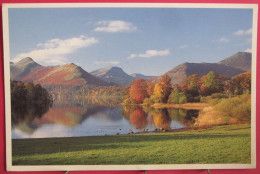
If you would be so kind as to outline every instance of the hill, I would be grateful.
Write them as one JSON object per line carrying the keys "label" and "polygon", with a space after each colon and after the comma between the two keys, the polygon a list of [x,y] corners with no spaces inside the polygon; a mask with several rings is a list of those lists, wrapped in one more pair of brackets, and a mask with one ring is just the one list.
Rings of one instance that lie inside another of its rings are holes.
{"label": "hill", "polygon": [[223,64],[227,66],[231,66],[231,67],[243,70],[249,72],[247,71],[251,71],[251,60],[252,54],[247,52],[239,52],[235,54],[217,63],[222,64]]}
{"label": "hill", "polygon": [[141,78],[147,80],[153,79],[159,77],[157,76],[148,76],[138,73],[134,73],[129,75],[135,78]]}
{"label": "hill", "polygon": [[[241,73],[252,70],[251,69],[251,53],[249,53],[239,52],[223,60],[218,63],[186,63],[188,62],[179,65],[169,71],[164,73],[169,75],[172,81],[172,84],[176,84],[180,83],[183,79],[193,74],[198,74],[200,77],[207,74],[208,72],[213,71],[220,75],[223,75],[229,77],[233,77]],[[246,66],[241,66],[244,64]]]}
{"label": "hill", "polygon": [[25,58],[16,63],[10,62],[10,71],[11,79],[14,80],[18,80],[22,78],[28,74],[32,72],[36,69],[42,66],[35,62],[34,62],[32,58],[28,57]]}
{"label": "hill", "polygon": [[114,83],[123,86],[128,85],[131,81],[135,79],[135,78],[131,76],[124,72],[121,68],[117,67],[105,67],[107,68],[103,68],[90,72],[93,76],[97,77],[109,83]]}
{"label": "hill", "polygon": [[[81,67],[71,63],[60,66],[52,67],[45,67],[38,64],[31,59],[25,58],[26,59],[22,59],[19,63],[11,64],[12,67],[13,65],[16,69],[15,73],[19,74],[19,76],[16,75],[15,78],[11,78],[12,80],[33,81],[34,83],[38,83],[42,85],[86,85],[105,86],[109,85],[109,84],[93,76],[81,68]],[[28,71],[23,71],[23,73],[19,72],[20,69],[26,69]],[[12,74],[14,73],[14,69],[12,70],[11,71],[11,77],[15,75]],[[15,67],[22,67],[19,69]],[[20,65],[25,65],[23,66]]]}

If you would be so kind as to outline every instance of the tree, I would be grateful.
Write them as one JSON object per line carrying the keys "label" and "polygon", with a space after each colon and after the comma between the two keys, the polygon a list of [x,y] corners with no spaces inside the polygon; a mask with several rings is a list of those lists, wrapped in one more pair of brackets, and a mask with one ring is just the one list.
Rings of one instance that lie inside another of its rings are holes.
{"label": "tree", "polygon": [[179,104],[187,103],[187,99],[186,95],[177,88],[174,88],[174,89],[170,95],[168,101],[168,103]]}
{"label": "tree", "polygon": [[153,82],[149,81],[147,81],[147,91],[148,97],[152,96],[154,91],[155,84]]}
{"label": "tree", "polygon": [[137,103],[142,103],[145,98],[148,97],[147,91],[146,88],[147,90],[147,85],[146,81],[140,78],[139,78],[131,85],[130,90],[130,98],[134,99]]}
{"label": "tree", "polygon": [[199,94],[200,85],[199,82],[199,78],[197,74],[192,74],[194,75],[191,75],[183,80],[182,91],[193,96],[194,97],[198,96]]}
{"label": "tree", "polygon": [[251,72],[245,72],[247,73],[243,73],[239,74],[231,79],[227,84],[226,83],[225,89],[233,93],[233,94],[240,95],[246,93],[250,93],[251,91]]}
{"label": "tree", "polygon": [[223,84],[220,78],[214,71],[210,71],[206,76],[204,81],[203,82],[201,89],[204,90],[204,94],[209,95],[213,93],[218,93],[223,91]]}
{"label": "tree", "polygon": [[170,77],[166,74],[162,76],[160,82],[156,83],[155,87],[154,88],[154,92],[153,94],[157,97],[163,102],[167,102],[167,101],[172,89],[171,85],[171,81]]}

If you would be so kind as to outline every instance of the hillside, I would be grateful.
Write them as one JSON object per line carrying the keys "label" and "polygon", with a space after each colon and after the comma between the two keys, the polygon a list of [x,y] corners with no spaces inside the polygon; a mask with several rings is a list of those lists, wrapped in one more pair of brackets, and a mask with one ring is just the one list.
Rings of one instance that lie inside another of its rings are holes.
{"label": "hillside", "polygon": [[35,62],[34,62],[32,58],[28,57],[25,58],[16,63],[10,62],[10,71],[11,79],[14,80],[18,80],[22,78],[28,74],[32,72],[36,69],[42,66]]}
{"label": "hillside", "polygon": [[135,78],[141,78],[146,80],[150,80],[158,77],[159,76],[148,76],[138,73],[134,73],[129,75]]}
{"label": "hillside", "polygon": [[[109,85],[109,84],[93,76],[84,70],[80,67],[72,63],[60,66],[54,67],[45,67],[38,64],[31,59],[25,58],[26,59],[22,59],[20,62],[10,65],[16,67],[22,67],[23,68],[17,69],[19,68],[16,69],[15,73],[20,74],[18,77],[16,74],[16,78],[12,78],[13,80],[32,81],[35,83],[38,83],[42,85],[86,85],[105,86]],[[30,70],[24,71],[22,72],[24,73],[19,72],[20,69],[28,69]],[[13,76],[14,70],[15,69],[11,70],[11,78]],[[35,66],[28,66],[29,63],[29,65],[33,65]],[[25,68],[20,65],[24,65]],[[31,69],[27,68],[31,67]],[[23,64],[20,63],[22,62]]]}
{"label": "hillside", "polygon": [[235,54],[217,63],[222,64],[223,64],[227,66],[230,66],[234,68],[240,69],[246,71],[251,71],[251,57],[252,57],[251,53],[245,52],[239,52]]}
{"label": "hillside", "polygon": [[128,85],[131,81],[135,79],[135,78],[131,76],[124,72],[121,68],[117,67],[105,67],[107,68],[103,68],[90,72],[93,76],[97,77],[109,83],[114,83],[123,86]]}
{"label": "hillside", "polygon": [[[246,71],[250,71],[251,69],[251,55],[252,54],[248,53],[239,52],[223,60],[218,63],[186,63],[188,62],[179,65],[169,71],[164,73],[169,75],[172,81],[172,84],[177,84],[181,82],[182,80],[190,75],[194,74],[198,74],[200,77],[207,74],[208,72],[213,71],[220,75],[223,75],[229,77],[233,77],[237,75]],[[241,66],[244,64],[246,66]]]}

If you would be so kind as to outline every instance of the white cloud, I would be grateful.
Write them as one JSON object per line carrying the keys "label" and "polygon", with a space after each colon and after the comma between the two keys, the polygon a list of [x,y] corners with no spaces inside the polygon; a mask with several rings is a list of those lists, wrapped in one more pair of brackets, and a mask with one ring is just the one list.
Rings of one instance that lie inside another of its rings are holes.
{"label": "white cloud", "polygon": [[93,63],[97,65],[102,64],[111,64],[115,65],[121,63],[118,61],[96,61]]}
{"label": "white cloud", "polygon": [[137,27],[132,24],[132,23],[124,21],[116,20],[112,21],[100,21],[96,24],[100,26],[96,28],[95,27],[94,31],[101,32],[107,32],[111,33],[122,32],[129,32],[133,31],[137,29]]}
{"label": "white cloud", "polygon": [[239,36],[244,35],[248,35],[252,33],[252,27],[251,29],[245,30],[239,30],[233,33],[234,35]]}
{"label": "white cloud", "polygon": [[46,42],[37,44],[38,49],[36,49],[26,53],[22,53],[16,56],[12,61],[16,62],[23,58],[27,57],[31,57],[32,58],[37,62],[41,64],[56,65],[63,64],[68,62],[67,55],[74,53],[78,51],[78,49],[88,47],[99,42],[98,41],[97,39],[93,37],[88,38],[88,37],[82,35],[82,36],[78,37],[70,38],[63,40],[57,38],[49,40]]}
{"label": "white cloud", "polygon": [[183,49],[189,47],[185,44],[178,47],[181,49]]}
{"label": "white cloud", "polygon": [[167,50],[160,50],[162,51],[154,50],[148,50],[143,54],[132,54],[128,57],[126,58],[128,59],[132,59],[137,57],[144,58],[150,58],[156,56],[166,56],[170,54],[170,53],[169,49],[165,49]]}
{"label": "white cloud", "polygon": [[226,43],[230,41],[230,40],[224,37],[223,37],[219,39],[219,42]]}
{"label": "white cloud", "polygon": [[251,53],[252,51],[252,49],[250,48],[246,49],[245,52],[247,52]]}

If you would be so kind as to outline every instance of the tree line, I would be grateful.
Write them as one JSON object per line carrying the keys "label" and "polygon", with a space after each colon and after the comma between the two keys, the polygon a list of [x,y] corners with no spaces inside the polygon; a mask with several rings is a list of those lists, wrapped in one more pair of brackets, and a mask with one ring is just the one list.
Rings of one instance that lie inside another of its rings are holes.
{"label": "tree line", "polygon": [[214,71],[210,71],[208,74],[201,77],[198,76],[198,74],[193,74],[184,79],[180,84],[171,85],[171,81],[170,77],[166,74],[162,76],[158,82],[153,82],[138,78],[127,88],[126,99],[124,100],[124,104],[141,104],[164,103],[181,104],[189,102],[200,102],[201,98],[215,94],[225,94],[225,96],[234,96],[243,94],[247,94],[251,93],[251,72],[242,73],[232,78],[230,78],[216,74]]}

